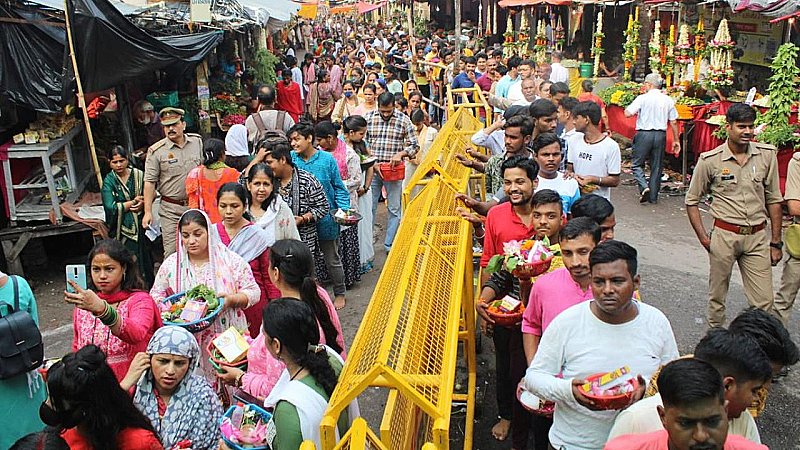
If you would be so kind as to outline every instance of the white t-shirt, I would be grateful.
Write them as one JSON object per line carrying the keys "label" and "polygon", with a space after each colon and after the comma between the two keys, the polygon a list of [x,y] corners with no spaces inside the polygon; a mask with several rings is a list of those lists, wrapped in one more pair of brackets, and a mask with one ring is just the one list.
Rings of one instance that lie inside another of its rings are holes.
{"label": "white t-shirt", "polygon": [[559,82],[563,82],[568,83],[569,78],[569,74],[568,69],[564,67],[561,63],[551,63],[551,74],[549,80],[553,83]]}
{"label": "white t-shirt", "polygon": [[510,86],[508,90],[507,98],[513,103],[526,100],[522,91],[522,79],[514,82]]}
{"label": "white t-shirt", "polygon": [[[584,176],[588,175],[600,177],[605,177],[611,175],[619,175],[621,172],[621,157],[619,145],[611,138],[607,136],[599,142],[592,144],[587,143],[585,139],[570,139],[569,143],[568,162],[573,164],[573,169],[575,174]],[[596,188],[593,193],[601,196],[611,201],[611,188],[606,186]]]}
{"label": "white t-shirt", "polygon": [[[540,398],[555,401],[554,423],[549,434],[550,443],[556,448],[563,446],[570,450],[601,450],[606,442],[618,411],[592,411],[580,405],[575,399],[572,392],[572,379],[584,379],[593,374],[612,371],[624,366],[629,366],[632,372],[648,380],[659,367],[678,357],[677,345],[669,322],[662,312],[651,306],[637,302],[639,313],[635,319],[624,324],[612,325],[599,320],[591,310],[592,300],[569,308],[556,317],[545,331],[534,359],[524,378],[525,388]],[[555,378],[560,372],[564,378]]]}
{"label": "white t-shirt", "polygon": [[569,214],[572,204],[580,198],[580,191],[578,182],[574,179],[564,179],[562,172],[558,172],[555,178],[552,179],[544,178],[540,175],[538,177],[537,192],[544,189],[550,189],[558,193],[561,197],[564,212]]}
{"label": "white t-shirt", "polygon": [[668,121],[672,121],[676,120],[678,116],[674,99],[657,89],[653,88],[646,93],[638,96],[632,102],[625,110],[630,114],[637,114],[636,129],[638,131],[654,130],[667,131]]}
{"label": "white t-shirt", "polygon": [[[661,397],[658,393],[650,397],[641,400],[623,411],[617,416],[608,438],[610,440],[619,436],[629,434],[642,434],[662,430],[663,426],[656,407],[664,405]],[[755,421],[749,412],[745,410],[740,417],[729,420],[729,434],[739,435],[755,443],[761,444],[760,435]]]}

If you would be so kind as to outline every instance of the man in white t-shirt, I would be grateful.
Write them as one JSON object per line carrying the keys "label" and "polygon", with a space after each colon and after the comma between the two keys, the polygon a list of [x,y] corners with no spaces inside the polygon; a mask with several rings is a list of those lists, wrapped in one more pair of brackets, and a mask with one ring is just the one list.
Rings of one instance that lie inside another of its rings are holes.
{"label": "man in white t-shirt", "polygon": [[593,193],[611,200],[611,187],[619,186],[621,169],[621,158],[619,145],[606,134],[600,131],[601,109],[596,103],[589,101],[578,103],[572,111],[574,118],[576,130],[584,134],[583,139],[575,139],[570,141],[571,145],[569,152],[566,176],[575,178],[581,187],[582,194]]}
{"label": "man in white t-shirt", "polygon": [[[712,328],[697,345],[693,357],[709,363],[719,371],[723,378],[729,425],[729,433],[742,436],[756,443],[761,443],[759,432],[755,422],[747,409],[757,398],[757,391],[772,379],[772,369],[769,358],[756,341],[746,334],[733,332],[722,328]],[[609,439],[628,434],[640,434],[661,430],[663,426],[656,407],[663,406],[662,397],[658,393],[633,405],[619,414],[609,435]]]}
{"label": "man in white t-shirt", "polygon": [[608,372],[627,366],[638,378],[640,386],[633,394],[632,403],[640,400],[644,394],[646,382],[662,365],[678,357],[677,345],[668,319],[657,308],[632,300],[633,293],[639,286],[640,278],[637,272],[637,251],[624,242],[611,240],[600,244],[590,253],[591,287],[594,299],[570,307],[555,318],[544,332],[532,363],[524,379],[524,388],[538,397],[556,402],[553,425],[549,434],[552,447],[573,450],[598,450],[603,448],[618,411],[612,410],[598,410],[594,402],[582,394],[580,387],[589,375]]}
{"label": "man in white t-shirt", "polygon": [[539,166],[538,182],[536,190],[549,189],[558,193],[562,200],[563,212],[569,214],[572,204],[580,198],[580,191],[578,183],[574,178],[565,179],[563,173],[558,170],[561,164],[562,158],[562,144],[561,139],[554,133],[548,132],[538,135],[532,142],[532,146],[535,160]]}
{"label": "man in white t-shirt", "polygon": [[559,82],[569,83],[569,76],[568,69],[564,67],[561,63],[563,56],[561,51],[556,50],[552,52],[551,59],[552,60],[551,67],[551,72],[549,80],[554,83]]}

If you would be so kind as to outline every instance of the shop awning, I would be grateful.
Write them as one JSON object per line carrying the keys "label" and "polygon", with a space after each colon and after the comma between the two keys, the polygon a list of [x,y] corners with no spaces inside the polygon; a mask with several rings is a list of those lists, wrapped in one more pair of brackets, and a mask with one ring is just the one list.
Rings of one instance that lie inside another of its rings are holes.
{"label": "shop awning", "polygon": [[544,4],[560,6],[565,5],[569,5],[574,2],[571,0],[500,0],[498,3],[499,6],[508,8],[509,7],[532,6]]}
{"label": "shop awning", "polygon": [[239,2],[252,17],[258,22],[267,27],[269,33],[274,33],[286,26],[291,19],[292,15],[296,14],[300,8],[300,5],[290,0],[239,0]]}
{"label": "shop awning", "polygon": [[377,4],[368,3],[363,1],[359,1],[356,5],[359,14],[364,14],[378,9],[384,6],[387,2],[381,2]]}
{"label": "shop awning", "polygon": [[800,10],[798,10],[798,11],[791,14],[790,14],[770,20],[770,23],[777,23],[786,20],[798,17],[800,17]]}

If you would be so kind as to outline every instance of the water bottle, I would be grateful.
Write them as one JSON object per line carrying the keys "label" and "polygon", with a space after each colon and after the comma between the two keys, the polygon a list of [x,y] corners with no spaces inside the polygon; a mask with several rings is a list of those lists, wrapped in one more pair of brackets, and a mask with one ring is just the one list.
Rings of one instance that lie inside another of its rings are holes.
{"label": "water bottle", "polygon": [[234,410],[231,415],[231,423],[235,429],[240,429],[241,427],[244,413],[243,404],[239,401],[234,408]]}

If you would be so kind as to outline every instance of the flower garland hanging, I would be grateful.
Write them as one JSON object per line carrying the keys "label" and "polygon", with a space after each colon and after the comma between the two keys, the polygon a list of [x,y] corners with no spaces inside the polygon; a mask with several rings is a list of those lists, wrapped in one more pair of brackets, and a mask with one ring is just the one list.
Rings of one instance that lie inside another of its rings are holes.
{"label": "flower garland hanging", "polygon": [[709,76],[706,82],[709,89],[716,89],[729,87],[733,85],[734,72],[731,65],[735,43],[731,38],[729,31],[728,24],[726,19],[722,19],[716,33],[715,38],[708,43],[708,48],[710,52],[710,61]]}
{"label": "flower garland hanging", "polygon": [[629,19],[627,28],[624,33],[626,40],[624,44],[624,81],[631,81],[631,69],[636,62],[637,58],[639,43],[639,33],[641,26],[638,20],[639,14],[639,9],[638,6],[635,10],[635,14],[629,14]]}
{"label": "flower garland hanging", "polygon": [[673,86],[673,79],[675,68],[675,55],[674,51],[675,41],[675,25],[671,24],[668,38],[665,44],[662,56],[663,68],[663,72],[666,76],[666,86]]}
{"label": "flower garland hanging", "polygon": [[523,9],[521,12],[520,29],[518,33],[518,39],[516,43],[516,50],[518,55],[523,58],[528,54],[529,38],[529,32],[530,28],[528,18],[528,13]]}
{"label": "flower garland hanging", "polygon": [[682,24],[680,30],[677,44],[674,51],[675,57],[675,79],[677,83],[687,78],[688,65],[693,61],[693,48],[690,42],[690,28],[688,24]]}
{"label": "flower garland hanging", "polygon": [[547,54],[546,56],[547,48],[547,41],[546,28],[544,20],[539,20],[537,28],[537,33],[535,38],[534,55],[534,60],[539,64],[546,62]]}
{"label": "flower garland hanging", "polygon": [[557,20],[557,24],[556,28],[554,32],[554,36],[557,50],[562,51],[565,43],[565,37],[566,35],[565,30],[562,24],[561,16],[559,15]]}
{"label": "flower garland hanging", "polygon": [[504,58],[509,58],[514,56],[515,43],[514,40],[514,33],[513,18],[511,13],[509,12],[507,19],[506,30],[503,35],[504,36],[503,49],[503,54]]}
{"label": "flower garland hanging", "polygon": [[649,62],[651,71],[655,73],[660,73],[662,69],[661,54],[660,20],[655,20],[653,27],[653,33],[648,46],[649,50]]}
{"label": "flower garland hanging", "polygon": [[602,41],[604,37],[604,34],[602,30],[603,22],[603,16],[602,11],[598,11],[596,30],[593,35],[594,39],[594,45],[591,51],[591,55],[594,59],[593,75],[597,78],[598,75],[601,55],[605,52],[602,46]]}
{"label": "flower garland hanging", "polygon": [[699,18],[698,24],[694,38],[694,69],[693,78],[695,82],[699,81],[701,66],[702,61],[706,53],[706,37],[704,31],[703,17],[701,15]]}

